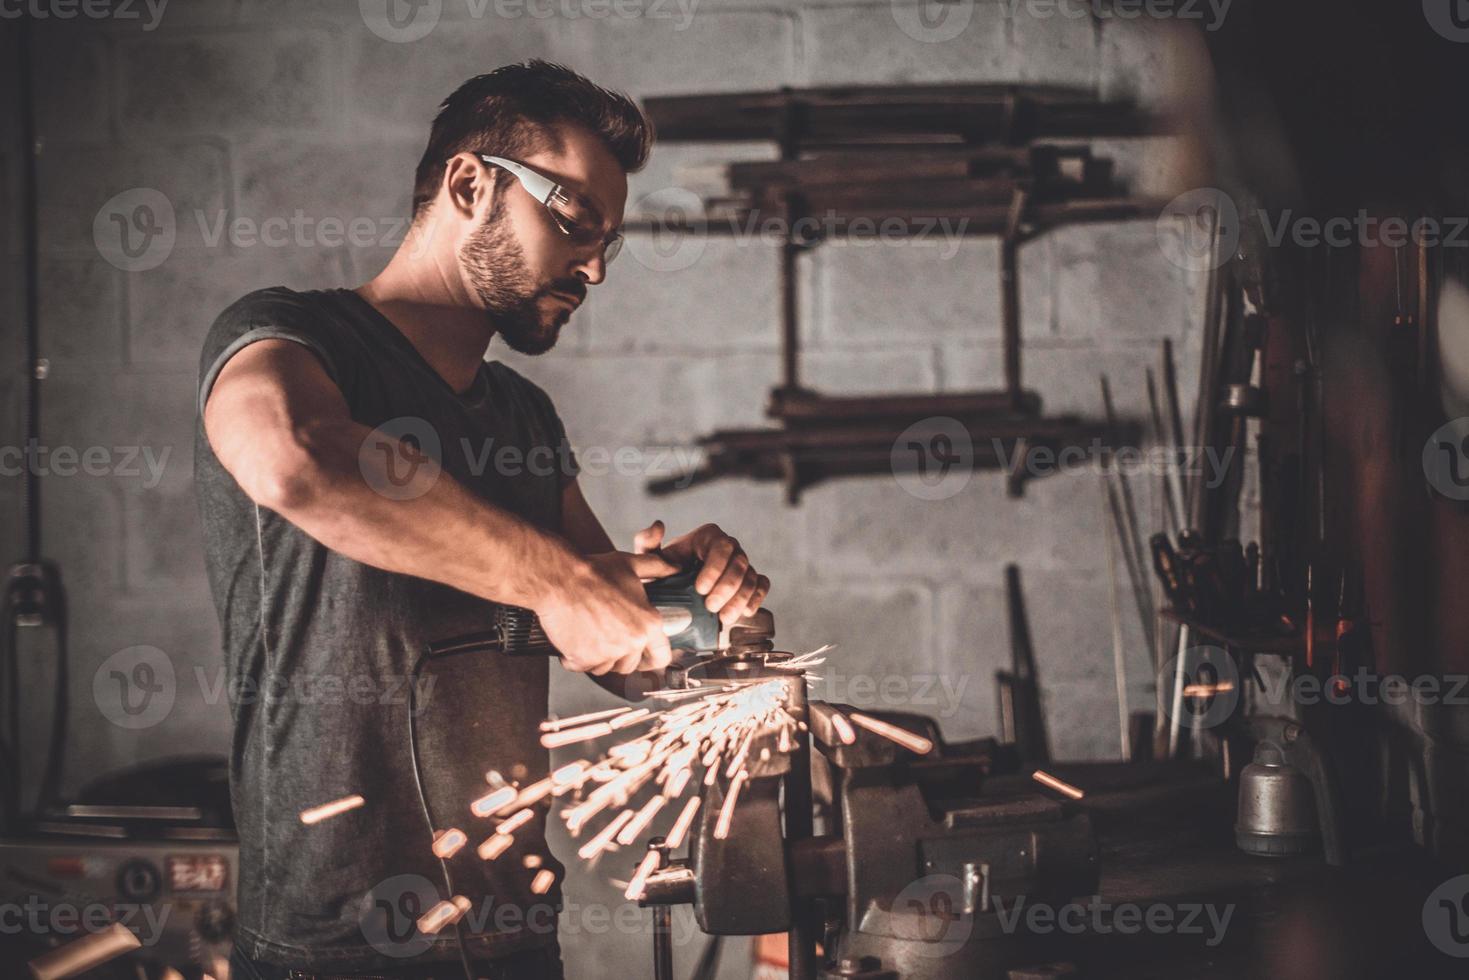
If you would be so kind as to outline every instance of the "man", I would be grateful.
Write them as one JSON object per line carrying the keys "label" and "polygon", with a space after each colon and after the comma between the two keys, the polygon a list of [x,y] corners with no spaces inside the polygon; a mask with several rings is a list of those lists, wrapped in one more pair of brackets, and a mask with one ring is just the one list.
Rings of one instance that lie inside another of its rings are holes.
{"label": "man", "polygon": [[[463,955],[478,976],[559,977],[554,913],[560,890],[533,895],[528,862],[562,873],[544,847],[544,815],[515,832],[512,848],[492,861],[480,861],[475,846],[494,826],[469,814],[490,769],[527,783],[545,775],[550,760],[536,739],[547,708],[548,660],[478,653],[419,664],[428,643],[488,628],[495,602],[531,608],[569,669],[609,678],[667,666],[670,648],[640,581],[702,562],[696,587],[726,624],[758,608],[769,589],[734,539],[711,524],[665,543],[660,522],[638,535],[634,553],[618,553],[583,497],[560,420],[546,394],[509,368],[483,358],[493,336],[525,354],[545,353],[615,252],[629,174],[644,165],[653,136],[635,104],[560,66],[534,61],[471,79],[443,103],[415,177],[413,229],[381,275],[355,290],[261,290],[234,303],[213,325],[202,353],[196,474],[212,588],[221,617],[233,710],[232,793],[241,846],[236,977],[334,976],[459,977]],[[462,922],[431,937],[411,929],[417,914],[456,893],[473,904]],[[461,826],[471,841],[441,867],[431,852],[431,831]],[[301,812],[357,794],[365,804],[318,823],[303,822]]]}

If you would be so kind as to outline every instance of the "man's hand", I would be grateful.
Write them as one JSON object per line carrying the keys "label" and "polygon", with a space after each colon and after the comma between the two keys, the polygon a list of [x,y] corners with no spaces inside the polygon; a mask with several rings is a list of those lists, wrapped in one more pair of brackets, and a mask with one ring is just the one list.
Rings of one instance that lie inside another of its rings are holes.
{"label": "man's hand", "polygon": [[665,530],[662,521],[655,521],[652,525],[635,535],[634,550],[637,554],[659,551],[668,561],[680,566],[692,564],[696,560],[704,564],[695,582],[695,590],[705,596],[705,605],[710,611],[718,614],[723,625],[728,626],[759,609],[770,589],[770,579],[757,573],[737,540],[711,522],[662,545]]}
{"label": "man's hand", "polygon": [[672,654],[659,613],[649,604],[641,580],[666,576],[679,570],[657,554],[609,553],[585,556],[591,572],[565,584],[543,608],[536,610],[548,639],[562,653],[564,665],[570,670],[600,675],[610,671],[625,675],[637,670],[660,670],[668,665]]}

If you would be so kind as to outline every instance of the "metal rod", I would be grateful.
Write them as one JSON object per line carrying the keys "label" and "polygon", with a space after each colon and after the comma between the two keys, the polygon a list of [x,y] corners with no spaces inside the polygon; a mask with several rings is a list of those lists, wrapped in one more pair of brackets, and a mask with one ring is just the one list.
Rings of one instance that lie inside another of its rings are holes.
{"label": "metal rod", "polygon": [[[785,834],[788,848],[794,841],[812,838],[814,827],[811,778],[810,733],[798,727],[788,769],[783,779],[785,819]],[[792,924],[788,934],[789,980],[816,980],[816,945],[822,937],[824,923],[817,915],[811,899],[792,898]],[[799,721],[807,721],[808,711],[805,678],[797,676],[790,681],[791,695],[786,710]]]}
{"label": "metal rod", "polygon": [[785,232],[780,251],[781,327],[782,331],[783,385],[788,391],[799,388],[799,348],[798,299],[797,287],[799,246],[794,239],[794,202],[790,193],[781,196],[781,203]]}
{"label": "metal rod", "polygon": [[[1134,591],[1144,637],[1151,646],[1156,626],[1156,622],[1149,583],[1147,554],[1142,540],[1135,502],[1127,475],[1119,467],[1104,467],[1104,478],[1109,468],[1121,500],[1120,521],[1117,532],[1127,563],[1130,583]],[[1105,374],[1100,379],[1106,425],[1110,435],[1118,432],[1118,422],[1109,382]]]}
{"label": "metal rod", "polygon": [[[1150,642],[1154,633],[1152,622],[1154,617],[1147,577],[1147,566],[1138,566],[1129,548],[1124,543],[1121,550],[1124,565],[1142,626],[1143,634]],[[1126,533],[1122,508],[1114,483],[1115,475],[1104,469],[1101,474],[1104,491],[1104,499],[1110,511],[1111,522],[1115,527],[1118,538],[1125,541]]]}
{"label": "metal rod", "polygon": [[[1209,267],[1207,275],[1200,371],[1198,382],[1199,390],[1194,417],[1192,421],[1193,446],[1199,450],[1209,442],[1210,400],[1213,394],[1220,326],[1222,283],[1224,279],[1219,249],[1221,227],[1216,215],[1210,228]],[[1185,493],[1190,509],[1186,519],[1191,527],[1198,527],[1201,519],[1197,480],[1191,475],[1185,483]]]}
{"label": "metal rod", "polygon": [[1110,591],[1110,615],[1115,679],[1119,716],[1120,749],[1123,760],[1130,760],[1132,756],[1130,738],[1125,652],[1122,631],[1119,586],[1116,564],[1116,547],[1113,537],[1111,523],[1106,514],[1108,491],[1106,472],[1100,475],[1103,494],[1103,518],[1107,568]]}
{"label": "metal rod", "polygon": [[1170,714],[1168,746],[1168,759],[1177,758],[1182,712],[1185,671],[1185,656],[1188,640],[1188,627],[1180,626],[1178,633],[1178,641],[1175,662],[1174,681],[1172,699],[1172,710]]}
{"label": "metal rod", "polygon": [[[1145,371],[1146,386],[1149,405],[1150,419],[1154,435],[1160,444],[1170,440],[1164,422],[1153,369],[1148,367]],[[1176,535],[1181,528],[1179,507],[1175,505],[1175,500],[1172,490],[1171,465],[1163,467],[1161,474],[1161,497],[1166,515],[1167,525],[1166,529],[1170,535]]]}
{"label": "metal rod", "polygon": [[1021,331],[1018,262],[1019,234],[1019,223],[1026,204],[1026,195],[1023,189],[1017,189],[1012,199],[1005,232],[1000,241],[1000,278],[1005,388],[1012,401],[1012,407],[1019,409],[1022,389],[1021,362]]}
{"label": "metal rod", "polygon": [[1165,338],[1162,342],[1163,376],[1164,392],[1168,407],[1174,453],[1170,472],[1177,495],[1176,500],[1179,512],[1180,530],[1188,525],[1188,515],[1185,509],[1185,493],[1179,468],[1183,462],[1182,455],[1184,451],[1184,433],[1177,379],[1177,369],[1171,339]]}
{"label": "metal rod", "polygon": [[672,950],[672,925],[671,905],[655,905],[652,909],[653,920],[654,980],[673,980]]}

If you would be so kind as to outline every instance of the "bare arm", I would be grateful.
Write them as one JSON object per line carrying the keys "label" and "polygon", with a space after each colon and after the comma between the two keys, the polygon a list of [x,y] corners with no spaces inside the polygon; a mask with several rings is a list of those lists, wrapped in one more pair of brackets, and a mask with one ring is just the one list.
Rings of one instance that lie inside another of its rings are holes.
{"label": "bare arm", "polygon": [[615,550],[614,544],[587,502],[576,479],[572,479],[565,484],[562,491],[562,531],[567,540],[583,554],[594,554]]}
{"label": "bare arm", "polygon": [[351,419],[346,402],[315,356],[301,345],[285,340],[266,340],[249,345],[229,360],[211,391],[204,412],[205,433],[218,458],[253,501],[277,513],[332,550],[378,568],[441,582],[482,598],[532,608],[572,669],[629,672],[647,649],[652,658],[667,663],[667,646],[657,615],[623,575],[609,574],[559,537],[540,530],[470,492],[428,459],[421,459],[409,494],[382,494],[373,488],[388,486],[389,453],[360,450],[370,440],[384,437]]}

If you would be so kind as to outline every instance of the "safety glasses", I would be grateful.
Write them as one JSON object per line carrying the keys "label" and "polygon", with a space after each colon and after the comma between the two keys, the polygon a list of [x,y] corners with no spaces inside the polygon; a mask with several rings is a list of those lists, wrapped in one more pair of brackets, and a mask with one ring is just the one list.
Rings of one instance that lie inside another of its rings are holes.
{"label": "safety glasses", "polygon": [[513,175],[530,195],[546,207],[558,229],[579,249],[601,248],[604,263],[610,264],[621,249],[623,239],[621,233],[613,232],[604,236],[602,218],[594,205],[583,196],[561,186],[545,175],[523,164],[505,158],[479,153],[479,158],[486,163],[501,167]]}

